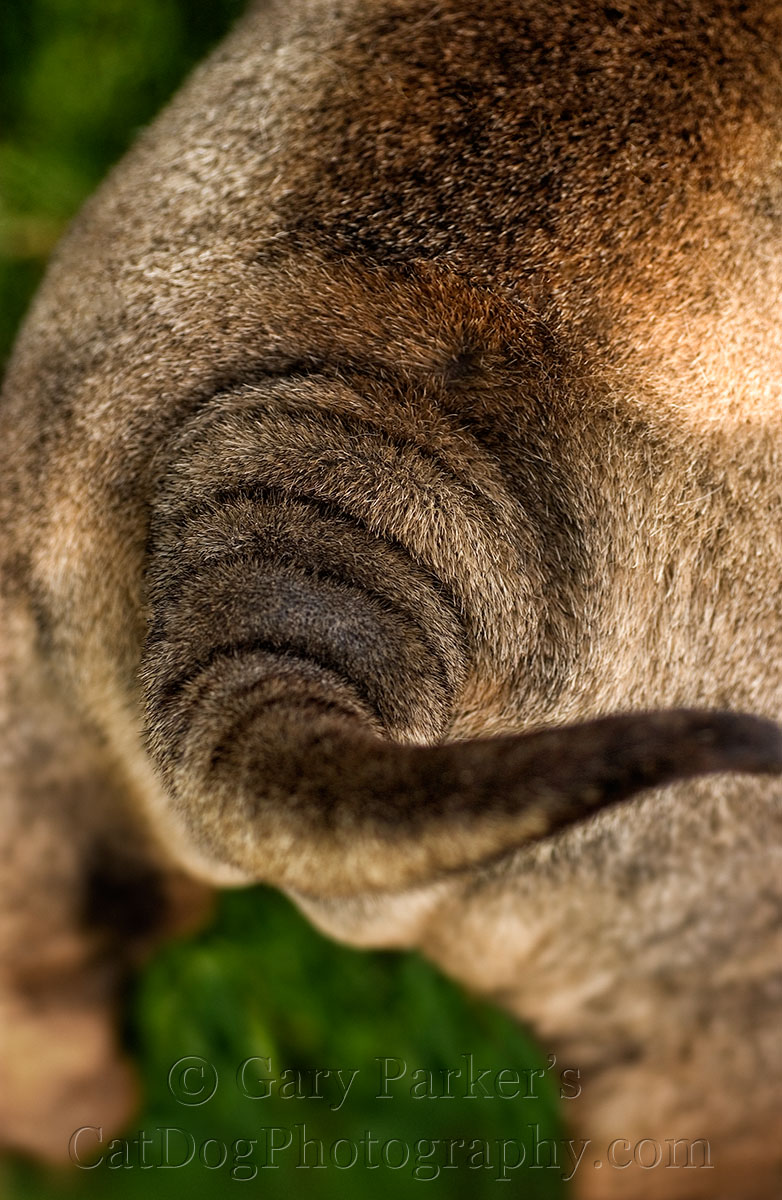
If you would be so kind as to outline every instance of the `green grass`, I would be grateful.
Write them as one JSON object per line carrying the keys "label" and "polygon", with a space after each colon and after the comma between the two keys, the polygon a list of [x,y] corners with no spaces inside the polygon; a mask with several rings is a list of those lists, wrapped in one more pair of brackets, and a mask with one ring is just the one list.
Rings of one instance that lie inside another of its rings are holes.
{"label": "green grass", "polygon": [[0,364],[6,357],[16,326],[42,273],[47,257],[66,223],[112,163],[121,156],[140,127],[149,121],[188,71],[244,8],[244,0],[7,0],[0,21]]}
{"label": "green grass", "polygon": [[[557,1112],[558,1076],[527,1036],[504,1015],[466,996],[415,955],[356,952],[323,939],[277,894],[261,888],[225,895],[216,923],[200,936],[168,946],[141,976],[129,1007],[126,1037],[144,1077],[146,1104],[126,1136],[114,1146],[99,1146],[89,1134],[78,1147],[87,1166],[91,1151],[105,1151],[96,1168],[49,1173],[17,1161],[0,1166],[0,1192],[5,1200],[91,1199],[95,1197],[218,1200],[231,1188],[276,1199],[296,1193],[317,1200],[335,1196],[393,1198],[417,1193],[433,1197],[523,1196],[527,1200],[552,1200],[563,1195],[560,1169],[550,1169],[547,1148],[534,1149],[544,1138],[563,1138]],[[313,1069],[341,1069],[342,1081],[325,1078],[313,1089]],[[168,1166],[161,1169],[161,1130],[170,1130]],[[141,1130],[151,1139],[142,1156],[133,1141]],[[316,1144],[302,1160],[299,1136]],[[270,1142],[285,1143],[292,1143],[270,1158]],[[194,1146],[192,1162],[179,1167]],[[513,1169],[523,1154],[527,1166]],[[324,1165],[316,1168],[321,1145]]]}
{"label": "green grass", "polygon": [[[145,1107],[128,1134],[128,1166],[107,1159],[93,1170],[52,1172],[13,1160],[0,1164],[2,1200],[56,1200],[60,1197],[187,1197],[192,1200],[222,1197],[230,1190],[273,1197],[399,1196],[472,1197],[513,1195],[538,1200],[563,1195],[558,1170],[510,1171],[511,1184],[500,1184],[497,1139],[524,1143],[529,1157],[534,1139],[560,1137],[554,1076],[530,1040],[508,1018],[468,998],[415,956],[353,952],[319,937],[284,899],[263,889],[226,895],[215,924],[202,935],[167,947],[139,978],[127,1011],[126,1040],[144,1075]],[[0,363],[57,238],[82,200],[191,67],[242,8],[242,0],[9,0],[0,29]],[[356,1072],[350,1091],[337,1112],[338,1093],[317,1097],[249,1099],[236,1084],[237,1067],[255,1057],[271,1060],[272,1073],[299,1072],[305,1082],[315,1067]],[[442,1071],[464,1069],[467,1054],[479,1068],[522,1072],[524,1090],[537,1098],[459,1097],[460,1081],[452,1076],[455,1099],[440,1095]],[[154,1140],[144,1160],[158,1160],[157,1128],[177,1128],[177,1147],[200,1147],[212,1165],[228,1150],[228,1165],[207,1167],[198,1158],[182,1169],[142,1169],[130,1140],[142,1129]],[[200,1056],[205,1079],[218,1078],[214,1097],[200,1106],[177,1102],[171,1066],[185,1056]],[[342,1138],[336,1160],[345,1164],[357,1146],[360,1161],[353,1169],[297,1167],[296,1128],[301,1126],[327,1153]],[[267,1129],[293,1131],[294,1146],[278,1155],[278,1167],[264,1167]],[[388,1056],[406,1064],[406,1074],[379,1100],[379,1062]],[[381,1146],[393,1139],[392,1163],[408,1150],[411,1162],[397,1169],[381,1164]],[[463,1139],[447,1168],[443,1139]],[[411,1087],[428,1079],[433,1086],[411,1094]]]}

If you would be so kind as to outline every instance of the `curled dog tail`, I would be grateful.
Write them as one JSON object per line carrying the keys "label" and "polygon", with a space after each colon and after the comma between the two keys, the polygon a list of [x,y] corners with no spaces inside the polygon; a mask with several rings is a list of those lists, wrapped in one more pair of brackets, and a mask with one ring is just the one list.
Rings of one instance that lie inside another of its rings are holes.
{"label": "curled dog tail", "polygon": [[[491,607],[503,586],[495,564],[524,540],[506,532],[500,492],[460,482],[457,465],[358,419],[316,408],[324,386],[309,378],[278,381],[219,399],[181,428],[157,497],[151,529],[148,579],[149,629],[143,669],[148,743],[174,822],[217,881],[227,873],[323,897],[401,889],[490,859],[661,783],[716,771],[781,772],[782,736],[775,724],[747,715],[682,710],[627,714],[511,737],[447,742],[448,731],[472,657],[491,636]],[[534,596],[519,593],[513,628],[531,627]],[[347,387],[331,383],[329,396],[349,412]],[[457,522],[462,532],[463,562],[454,554]],[[405,518],[414,494],[415,520]]]}
{"label": "curled dog tail", "polygon": [[180,745],[159,753],[178,813],[202,853],[252,879],[319,896],[349,895],[372,890],[399,890],[487,860],[546,835],[653,786],[706,773],[723,771],[782,772],[782,736],[774,723],[742,714],[678,710],[620,715],[519,736],[424,746],[399,745],[377,737],[359,715],[342,706],[325,680],[292,663],[268,657],[255,659],[253,687],[240,686],[232,698],[226,678],[223,704],[204,703]]}

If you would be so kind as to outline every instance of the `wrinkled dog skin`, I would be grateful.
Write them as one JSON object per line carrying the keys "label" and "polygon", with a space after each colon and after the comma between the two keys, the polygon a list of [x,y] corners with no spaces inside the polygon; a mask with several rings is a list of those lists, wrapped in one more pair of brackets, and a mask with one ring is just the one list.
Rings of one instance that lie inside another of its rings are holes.
{"label": "wrinkled dog skin", "polygon": [[[212,885],[262,880],[284,888],[321,928],[358,945],[416,945],[451,974],[533,1024],[545,1046],[581,1070],[583,1095],[568,1114],[576,1134],[596,1140],[709,1138],[713,1170],[579,1170],[584,1197],[776,1197],[782,1091],[779,798],[782,627],[779,390],[782,377],[782,13],[775,3],[500,0],[281,0],[253,8],[104,185],[63,242],[14,352],[0,410],[2,548],[0,1134],[5,1144],[57,1160],[78,1123],[119,1127],[136,1102],[132,1073],[118,1051],[114,1024],[122,980],[161,938],[198,920]],[[46,1085],[26,1069],[46,1047]]]}

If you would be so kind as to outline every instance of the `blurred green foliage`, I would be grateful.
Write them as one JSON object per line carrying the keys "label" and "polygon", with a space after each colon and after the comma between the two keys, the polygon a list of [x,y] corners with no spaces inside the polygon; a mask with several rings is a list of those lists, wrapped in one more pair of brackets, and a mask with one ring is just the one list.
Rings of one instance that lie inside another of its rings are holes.
{"label": "blurred green foliage", "polygon": [[[534,1140],[562,1137],[557,1110],[558,1073],[510,1019],[468,998],[415,956],[354,952],[320,938],[284,899],[263,888],[225,895],[216,922],[202,935],[165,948],[140,978],[128,1007],[126,1041],[144,1076],[145,1107],[128,1135],[176,1127],[173,1158],[214,1138],[204,1155],[213,1164],[240,1139],[255,1139],[256,1180],[219,1167],[195,1160],[182,1169],[142,1170],[129,1147],[128,1166],[56,1173],[16,1160],[0,1164],[0,1195],[6,1200],[145,1196],[217,1200],[242,1183],[273,1198],[299,1193],[308,1197],[401,1197],[422,1188],[425,1196],[476,1197],[507,1193],[499,1183],[497,1139],[524,1142],[530,1157]],[[244,0],[5,0],[0,30],[0,362],[57,237],[79,204],[195,63],[241,11]],[[279,1169],[263,1168],[264,1130],[272,1126],[294,1131],[300,1126],[328,1149],[340,1137],[358,1145],[369,1130],[379,1143],[395,1138],[412,1153],[406,1168],[362,1166],[366,1149],[355,1168],[299,1169],[294,1152],[279,1154]],[[271,1059],[271,1074],[299,1070],[305,1083],[314,1067],[357,1071],[354,1085],[338,1112],[314,1097],[250,1100],[236,1086],[238,1064],[254,1055]],[[444,1069],[466,1070],[464,1055],[473,1055],[476,1066],[524,1072],[526,1098],[435,1099],[410,1094],[413,1070],[431,1071],[435,1093]],[[217,1072],[218,1088],[207,1104],[179,1104],[167,1082],[172,1063],[197,1054]],[[510,1172],[512,1194],[532,1200],[550,1200],[563,1194],[559,1170],[533,1168]],[[420,1138],[486,1142],[484,1165],[455,1148],[452,1167],[435,1174],[430,1164],[447,1162],[441,1146],[426,1159]],[[377,1099],[379,1062],[388,1055],[404,1061],[408,1070],[387,1101]],[[424,1167],[413,1174],[417,1152]]]}
{"label": "blurred green foliage", "polygon": [[[414,955],[357,952],[331,943],[313,931],[281,896],[260,888],[224,896],[217,922],[201,936],[167,947],[139,979],[129,1008],[127,1043],[141,1067],[147,1104],[125,1137],[132,1141],[141,1129],[152,1139],[143,1161],[160,1164],[161,1130],[171,1129],[169,1169],[142,1169],[137,1147],[120,1148],[115,1159],[88,1134],[81,1149],[105,1152],[96,1168],[53,1173],[15,1161],[0,1167],[2,1200],[130,1200],[134,1198],[220,1200],[233,1188],[279,1200],[295,1194],[312,1199],[398,1200],[418,1192],[440,1200],[510,1195],[532,1200],[552,1200],[563,1195],[561,1177],[571,1161],[565,1152],[553,1170],[542,1139],[563,1137],[556,1110],[560,1074],[507,1017],[467,997]],[[339,1068],[356,1076],[341,1105],[342,1087],[321,1081],[322,1100],[313,1095],[312,1069]],[[520,1072],[520,1096],[503,1098],[495,1074],[500,1070]],[[300,1072],[305,1095],[298,1099],[280,1093],[285,1071]],[[269,1165],[267,1130],[274,1127],[278,1144],[291,1134],[293,1143]],[[302,1163],[298,1142],[301,1128],[307,1139],[323,1145],[323,1169],[316,1166],[318,1151],[311,1147]],[[474,1073],[490,1068],[470,1100],[467,1055],[473,1055]],[[181,1103],[192,1091],[199,1100],[202,1078],[207,1095],[216,1082],[215,1094],[201,1104]],[[191,1077],[170,1068],[186,1056],[196,1067]],[[230,1178],[231,1164],[257,1171],[255,1178]],[[388,1057],[388,1099],[381,1099],[383,1062]],[[244,1092],[237,1081],[237,1068],[255,1057],[244,1077]],[[522,1143],[529,1168],[512,1169]],[[451,1079],[447,1099],[443,1070],[463,1070]],[[462,1139],[449,1158],[443,1139]],[[336,1167],[329,1153],[340,1138],[349,1143],[336,1148]],[[179,1168],[193,1146],[193,1162]],[[503,1187],[502,1155],[509,1165]]]}
{"label": "blurred green foliage", "polygon": [[242,11],[245,0],[5,0],[0,17],[0,363],[6,356],[13,333],[42,272],[47,257],[68,219],[144,124],[150,120],[189,69]]}

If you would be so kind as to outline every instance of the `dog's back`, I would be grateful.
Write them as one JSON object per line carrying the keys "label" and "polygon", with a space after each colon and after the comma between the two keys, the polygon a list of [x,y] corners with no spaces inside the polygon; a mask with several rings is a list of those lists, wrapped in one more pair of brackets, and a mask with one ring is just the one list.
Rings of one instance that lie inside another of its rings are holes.
{"label": "dog's back", "polygon": [[[774,731],[758,721],[679,708],[780,713],[780,509],[777,390],[782,373],[782,82],[779,9],[755,4],[428,3],[376,2],[255,8],[87,207],[55,261],[10,366],[1,413],[7,853],[14,863],[4,929],[9,1020],[34,1040],[59,1029],[56,1003],[25,1010],[19,980],[50,997],[68,981],[73,1045],[92,1036],[91,1053],[63,1067],[62,1078],[109,1087],[106,1011],[122,969],[191,900],[188,880],[265,879],[287,889],[320,926],[361,945],[417,944],[450,972],[524,1016],[583,1076],[573,1121],[603,1153],[611,1141],[710,1139],[714,1168],[580,1169],[584,1194],[772,1196],[778,1166],[780,901],[778,784],[735,775],[683,783],[692,774],[779,768]],[[7,1139],[45,1149],[19,1056],[6,1053]],[[122,896],[100,929],[101,894]],[[119,1114],[126,1084],[117,1067],[112,1091]],[[41,903],[19,905],[19,880]],[[666,782],[630,805],[613,802]],[[159,909],[137,904],[155,886]]]}

